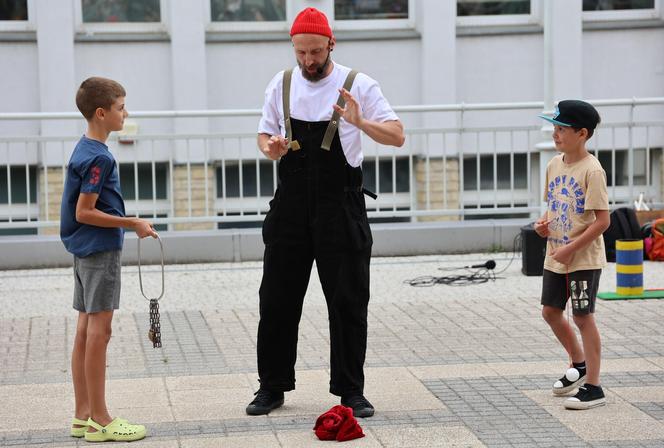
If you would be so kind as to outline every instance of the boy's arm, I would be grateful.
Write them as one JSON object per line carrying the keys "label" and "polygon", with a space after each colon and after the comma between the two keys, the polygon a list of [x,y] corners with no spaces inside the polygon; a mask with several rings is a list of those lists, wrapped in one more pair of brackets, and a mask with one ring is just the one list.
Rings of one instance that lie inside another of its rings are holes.
{"label": "boy's arm", "polygon": [[107,228],[129,228],[135,230],[139,238],[150,236],[156,239],[157,235],[149,221],[134,217],[121,217],[108,214],[103,212],[95,207],[99,195],[95,193],[80,193],[76,206],[75,218],[79,223]]}
{"label": "boy's arm", "polygon": [[547,218],[549,217],[546,211],[534,224],[534,229],[537,234],[541,237],[546,237],[550,234],[548,226],[550,222]]}
{"label": "boy's arm", "polygon": [[567,245],[554,249],[550,255],[557,261],[563,264],[567,264],[571,263],[573,257],[576,252],[584,249],[593,241],[600,237],[610,224],[609,210],[594,210],[596,218],[594,222],[578,237]]}
{"label": "boy's arm", "polygon": [[610,224],[609,210],[594,210],[596,219],[581,235],[571,242],[568,246],[572,252],[576,252],[585,248],[593,241],[600,237],[609,226]]}
{"label": "boy's arm", "polygon": [[550,220],[548,220],[548,187],[549,169],[549,165],[547,165],[544,187],[543,196],[543,201],[547,203],[547,209],[544,213],[534,224],[534,229],[537,234],[541,237],[548,237],[550,233],[549,228]]}

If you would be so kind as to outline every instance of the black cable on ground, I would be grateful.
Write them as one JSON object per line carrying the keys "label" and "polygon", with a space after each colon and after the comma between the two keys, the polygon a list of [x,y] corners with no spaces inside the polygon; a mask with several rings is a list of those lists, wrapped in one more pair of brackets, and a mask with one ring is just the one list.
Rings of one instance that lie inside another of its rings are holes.
{"label": "black cable on ground", "polygon": [[495,281],[495,274],[489,269],[482,268],[468,274],[451,275],[443,276],[423,276],[413,279],[404,281],[404,283],[417,287],[425,287],[432,286],[436,284],[444,284],[452,286],[464,286],[470,284],[476,284],[485,283],[490,280]]}
{"label": "black cable on ground", "polygon": [[[513,241],[513,251],[512,256],[506,266],[499,271],[494,272],[492,267],[488,268],[486,267],[478,268],[473,271],[467,267],[459,268],[438,268],[442,270],[456,270],[465,269],[471,272],[466,274],[462,274],[439,276],[422,276],[412,279],[403,282],[415,287],[429,287],[438,284],[443,284],[451,286],[462,286],[486,283],[490,281],[494,281],[498,278],[497,275],[502,273],[507,270],[516,257],[517,251],[520,246],[521,241],[520,234],[517,234]],[[496,266],[494,261],[493,266]]]}

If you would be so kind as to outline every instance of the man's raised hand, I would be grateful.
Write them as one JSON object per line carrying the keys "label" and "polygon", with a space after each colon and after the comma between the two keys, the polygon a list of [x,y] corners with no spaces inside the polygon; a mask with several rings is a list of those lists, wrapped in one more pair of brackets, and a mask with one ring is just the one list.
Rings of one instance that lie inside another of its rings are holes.
{"label": "man's raised hand", "polygon": [[361,128],[362,116],[359,104],[356,99],[352,96],[348,90],[341,88],[339,91],[343,97],[345,101],[345,107],[342,108],[335,104],[334,109],[344,120],[350,123],[359,128]]}

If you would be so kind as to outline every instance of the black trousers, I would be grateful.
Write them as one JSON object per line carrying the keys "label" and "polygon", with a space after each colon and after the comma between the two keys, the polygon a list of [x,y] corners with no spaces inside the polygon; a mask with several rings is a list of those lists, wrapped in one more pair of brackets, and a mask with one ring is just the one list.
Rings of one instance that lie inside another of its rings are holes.
{"label": "black trousers", "polygon": [[279,171],[280,184],[263,224],[263,238],[265,245],[263,277],[260,289],[260,319],[258,333],[258,371],[262,388],[275,391],[287,391],[295,389],[295,366],[297,355],[298,330],[305,295],[314,260],[325,297],[329,318],[331,379],[330,393],[341,396],[364,393],[364,365],[367,340],[367,311],[369,299],[369,268],[372,240],[362,190],[362,170],[348,165],[336,134],[330,152],[319,148],[328,122],[304,122],[292,120],[294,134],[302,146],[301,150],[290,153],[280,160]]}
{"label": "black trousers", "polygon": [[[295,389],[295,366],[297,354],[298,328],[304,299],[314,258],[312,246],[288,247],[282,245],[266,246],[264,261],[264,275],[260,290],[260,320],[258,336],[258,369],[261,387],[271,390],[287,391]],[[331,379],[329,392],[339,396],[358,393],[363,394],[364,376],[363,367],[365,359],[367,335],[367,312],[369,297],[369,270],[370,248],[357,253],[342,252],[318,254],[316,264],[326,301],[329,318]]]}

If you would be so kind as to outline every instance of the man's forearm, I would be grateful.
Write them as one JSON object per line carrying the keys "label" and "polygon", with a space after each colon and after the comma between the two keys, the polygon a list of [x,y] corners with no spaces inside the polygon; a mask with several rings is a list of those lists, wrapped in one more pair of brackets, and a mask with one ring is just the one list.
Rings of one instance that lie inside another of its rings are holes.
{"label": "man's forearm", "polygon": [[389,121],[380,123],[378,122],[367,120],[362,120],[359,127],[362,131],[366,133],[370,138],[378,143],[391,146],[400,147],[404,144],[405,140],[403,132],[403,127],[400,121]]}
{"label": "man's forearm", "polygon": [[269,140],[271,136],[268,134],[262,133],[257,135],[257,144],[262,153],[264,149],[267,145],[268,141]]}

